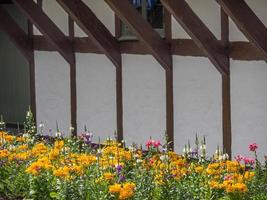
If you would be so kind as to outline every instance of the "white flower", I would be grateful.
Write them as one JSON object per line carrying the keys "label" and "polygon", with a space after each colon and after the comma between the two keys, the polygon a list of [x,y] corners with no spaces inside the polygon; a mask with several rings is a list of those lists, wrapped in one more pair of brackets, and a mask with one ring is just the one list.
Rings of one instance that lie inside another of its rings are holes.
{"label": "white flower", "polygon": [[44,123],[41,122],[39,125],[39,128],[43,129],[44,127]]}
{"label": "white flower", "polygon": [[72,132],[75,130],[74,127],[70,127],[69,129],[71,133]]}
{"label": "white flower", "polygon": [[61,137],[62,135],[62,133],[60,132],[56,132],[55,136],[57,137]]}
{"label": "white flower", "polygon": [[29,138],[30,136],[30,135],[26,133],[22,135],[24,136],[22,137]]}
{"label": "white flower", "polygon": [[137,150],[136,149],[134,146],[129,146],[129,148],[128,146],[129,150],[133,152]]}
{"label": "white flower", "polygon": [[141,159],[137,159],[136,162],[138,163],[142,163],[144,161]]}
{"label": "white flower", "polygon": [[207,145],[203,144],[200,146],[200,150],[206,150],[206,146]]}
{"label": "white flower", "polygon": [[169,159],[168,155],[162,155],[161,154],[160,159],[162,162],[167,162]]}

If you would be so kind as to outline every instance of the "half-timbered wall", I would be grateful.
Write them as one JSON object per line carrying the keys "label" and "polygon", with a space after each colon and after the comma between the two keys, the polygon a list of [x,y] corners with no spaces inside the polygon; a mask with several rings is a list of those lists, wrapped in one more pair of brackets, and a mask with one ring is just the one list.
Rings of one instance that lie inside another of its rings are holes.
{"label": "half-timbered wall", "polygon": [[[207,58],[173,56],[174,78],[174,139],[175,150],[180,152],[189,138],[192,142],[196,133],[206,136],[209,150],[214,151],[217,145],[222,145],[222,86],[220,74]],[[166,112],[165,105],[166,97],[164,71],[151,55],[136,55],[122,54],[123,82],[123,94],[124,136],[128,144],[135,142],[142,143],[150,136],[156,139],[162,139],[164,134]],[[231,61],[231,87],[233,155],[240,153],[247,152],[247,145],[251,142],[258,142],[263,153],[267,151],[267,95],[266,91],[267,79],[267,64],[263,61]],[[113,134],[116,128],[115,66],[103,55],[76,53],[77,81],[77,114],[78,132],[82,131],[85,124],[95,133],[95,140],[99,135],[102,139]],[[47,129],[51,128],[55,130],[55,124],[57,120],[63,132],[68,133],[70,124],[70,93],[69,66],[58,53],[35,51],[37,110],[37,122],[44,121]],[[221,35],[220,14],[220,6],[213,0],[189,0],[187,1],[196,13],[215,35],[219,40]],[[83,0],[114,35],[115,29],[114,13],[103,0]],[[60,6],[53,0],[43,0],[43,9],[64,33],[68,35],[68,16]],[[267,26],[267,2],[263,0],[245,0]],[[245,37],[230,20],[230,41],[246,41]],[[172,23],[172,30],[173,38],[190,38],[173,18]],[[79,28],[75,25],[75,36],[86,36]],[[40,34],[36,29],[34,34]]]}

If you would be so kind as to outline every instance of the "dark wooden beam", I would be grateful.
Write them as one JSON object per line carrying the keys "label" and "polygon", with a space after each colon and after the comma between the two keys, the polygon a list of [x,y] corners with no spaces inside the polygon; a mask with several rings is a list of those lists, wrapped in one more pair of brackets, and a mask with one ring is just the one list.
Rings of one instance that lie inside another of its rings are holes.
{"label": "dark wooden beam", "polygon": [[72,64],[74,61],[74,54],[72,50],[72,46],[71,43],[68,38],[64,34],[52,21],[42,10],[38,5],[31,0],[13,0],[14,4],[21,10],[24,15],[28,17],[30,21],[34,24],[45,37],[57,50],[65,59],[68,63]]}
{"label": "dark wooden beam", "polygon": [[229,70],[227,66],[227,58],[223,47],[213,34],[200,19],[193,11],[190,7],[185,0],[160,0],[164,6],[174,17],[195,42],[200,49],[205,52],[208,57],[217,69],[223,74],[228,74]]}
{"label": "dark wooden beam", "polygon": [[57,1],[71,17],[81,28],[89,37],[94,44],[106,54],[106,55],[116,67],[121,65],[121,55],[118,41],[116,39],[95,15],[88,6],[80,0],[57,0]]}
{"label": "dark wooden beam", "polygon": [[[263,54],[253,45],[249,42],[243,42],[238,41],[234,42],[230,42],[228,52],[229,50],[229,55],[231,59],[236,60],[242,60],[246,61],[257,60],[264,60],[265,58]],[[171,51],[172,55],[184,56],[203,57],[207,57],[207,55],[197,46],[193,40],[189,39],[171,39]],[[145,47],[143,43],[139,41],[119,41],[120,45],[121,53],[130,54],[147,55],[151,54]],[[88,37],[75,37],[74,42],[74,48],[75,52],[80,53],[90,53],[103,54],[103,52],[96,47],[90,40]],[[57,51],[43,36],[35,35],[34,38],[34,49],[41,51]]]}
{"label": "dark wooden beam", "polygon": [[17,24],[8,13],[5,9],[0,6],[0,30],[1,30],[7,34],[11,40],[15,45],[21,52],[27,60],[29,62],[32,60],[33,54],[32,55],[33,48],[29,39],[27,35]]}
{"label": "dark wooden beam", "polygon": [[34,51],[34,47],[33,30],[33,24],[28,20],[27,19],[28,29],[28,33],[29,43],[31,46],[31,50],[32,48],[31,55],[32,53],[31,59],[29,62],[29,74],[30,78],[29,82],[30,92],[30,102],[31,108],[34,118],[35,123],[37,123],[36,118],[36,94],[35,77],[35,66]]}
{"label": "dark wooden beam", "polygon": [[147,49],[155,58],[165,69],[172,65],[172,60],[169,46],[161,37],[151,26],[134,8],[129,1],[125,0],[121,1],[115,0],[105,0],[105,1],[112,9],[122,22],[126,24],[136,36],[145,46]]}
{"label": "dark wooden beam", "polygon": [[216,1],[220,4],[223,9],[227,14],[234,22],[243,34],[247,37],[249,41],[255,45],[265,56],[265,60],[267,60],[267,29],[250,7],[247,4],[244,0],[218,0]]}
{"label": "dark wooden beam", "polygon": [[[77,137],[77,95],[76,76],[76,60],[74,55],[74,60],[72,64],[70,64],[70,91],[71,115],[71,125],[74,129],[74,131],[72,133],[72,137]],[[75,35],[74,30],[74,22],[69,15],[68,20],[68,24],[69,38],[72,43],[72,48],[74,52],[74,39]]]}
{"label": "dark wooden beam", "polygon": [[117,125],[117,139],[118,141],[122,141],[123,139],[123,97],[122,80],[122,65],[116,67],[116,115],[117,121],[116,119]]}
{"label": "dark wooden beam", "polygon": [[[232,142],[231,123],[231,97],[230,78],[230,71],[228,76],[222,75],[222,117],[223,137],[223,147],[225,152],[229,155],[229,156],[231,160],[231,146]],[[221,8],[221,41],[223,45],[227,52],[228,52],[229,46],[229,19],[227,14]],[[228,60],[228,64],[230,70],[230,68],[229,54],[227,54]]]}

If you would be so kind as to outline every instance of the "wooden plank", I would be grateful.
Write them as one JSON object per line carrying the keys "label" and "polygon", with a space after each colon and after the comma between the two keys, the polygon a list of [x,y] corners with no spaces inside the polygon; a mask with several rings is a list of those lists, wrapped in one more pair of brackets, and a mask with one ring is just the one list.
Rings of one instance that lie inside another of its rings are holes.
{"label": "wooden plank", "polygon": [[118,141],[122,141],[123,139],[123,97],[122,80],[122,65],[116,67],[116,108],[117,126],[117,137]]}
{"label": "wooden plank", "polygon": [[80,0],[57,0],[57,1],[71,17],[81,28],[89,37],[94,44],[105,53],[105,54],[111,61],[116,67],[121,65],[121,55],[118,41],[116,39],[95,15],[88,6]]}
{"label": "wooden plank", "polygon": [[173,108],[174,110],[173,101],[173,66],[171,66],[166,70],[165,71],[165,78],[166,84],[165,82],[166,88],[166,131],[168,138],[168,142],[170,142],[169,147],[170,148],[173,150],[174,150],[174,113]]}
{"label": "wooden plank", "polygon": [[249,41],[255,45],[265,56],[266,61],[267,59],[267,29],[250,7],[247,4],[244,0],[217,0],[217,1],[221,6],[223,9],[227,14],[234,22],[243,34],[247,37]]}
{"label": "wooden plank", "polygon": [[120,19],[121,21],[127,25],[140,41],[144,44],[147,49],[163,67],[163,68],[167,69],[168,67],[172,65],[172,60],[170,52],[170,48],[168,44],[161,37],[151,26],[134,8],[129,1],[105,0],[105,1],[111,8]]}
{"label": "wooden plank", "polygon": [[200,49],[205,52],[208,57],[217,69],[223,74],[228,74],[229,70],[227,66],[227,59],[225,51],[223,47],[213,34],[200,19],[193,11],[190,7],[185,0],[160,0],[164,6],[174,17],[195,42]]}
{"label": "wooden plank", "polygon": [[14,4],[21,10],[24,15],[28,17],[28,18],[39,30],[44,36],[57,50],[65,59],[68,63],[72,64],[74,61],[74,56],[71,43],[61,30],[55,25],[52,21],[42,10],[38,5],[31,0],[13,0]]}
{"label": "wooden plank", "polygon": [[[224,151],[228,154],[230,159],[231,159],[231,146],[232,142],[231,123],[231,98],[230,77],[230,71],[228,76],[222,75],[222,117],[223,137],[223,143]],[[228,49],[229,45],[229,21],[228,16],[221,8],[221,40],[223,45],[225,49]],[[229,55],[228,58],[228,65],[230,69]]]}
{"label": "wooden plank", "polygon": [[29,62],[31,62],[33,54],[32,56],[32,54],[33,48],[27,35],[17,24],[7,12],[5,9],[0,6],[0,29],[6,33],[14,44],[21,52],[27,60]]}
{"label": "wooden plank", "polygon": [[28,20],[27,19],[28,27],[28,37],[30,42],[29,43],[31,46],[32,51],[31,52],[32,55],[30,60],[29,63],[29,73],[30,79],[29,83],[30,87],[30,103],[32,112],[34,117],[35,123],[37,123],[36,118],[36,94],[35,77],[35,67],[34,50],[34,46],[33,41],[34,43],[33,36],[33,27],[32,23]]}
{"label": "wooden plank", "polygon": [[[74,55],[74,61],[71,65],[70,63],[70,95],[71,101],[70,99],[71,107],[71,125],[74,129],[72,133],[72,137],[77,137],[77,95],[76,76],[76,60]],[[75,34],[74,31],[74,21],[70,18],[72,17],[68,17],[68,24],[69,38],[72,43],[72,47],[74,52],[74,42],[73,44]]]}
{"label": "wooden plank", "polygon": [[[265,58],[263,54],[253,45],[250,42],[238,41],[236,42],[230,42],[228,50],[230,58],[234,60],[242,60],[246,61],[257,60],[264,60]],[[207,55],[197,46],[193,40],[189,39],[171,39],[171,51],[172,55],[186,56],[201,57],[207,57]],[[143,43],[139,41],[119,41],[120,45],[121,53],[129,54],[148,55],[151,53],[145,48]],[[88,37],[75,37],[74,42],[74,48],[75,52],[80,53],[90,53],[103,54],[103,52],[96,47],[90,40]],[[34,49],[41,51],[57,51],[43,36],[35,35],[34,38]]]}

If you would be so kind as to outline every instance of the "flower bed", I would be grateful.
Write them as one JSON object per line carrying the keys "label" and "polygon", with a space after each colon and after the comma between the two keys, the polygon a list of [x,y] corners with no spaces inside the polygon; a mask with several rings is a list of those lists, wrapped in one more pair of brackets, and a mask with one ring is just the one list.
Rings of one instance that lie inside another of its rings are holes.
{"label": "flower bed", "polygon": [[[234,161],[227,160],[227,156],[218,149],[211,159],[206,158],[206,150],[205,141],[200,141],[196,138],[194,151],[191,150],[190,144],[185,146],[184,155],[179,155],[167,149],[167,144],[162,145],[160,141],[148,140],[145,150],[139,149],[134,145],[127,148],[123,144],[110,139],[102,144],[91,144],[92,135],[86,131],[80,138],[60,138],[61,134],[52,142],[35,135],[34,127],[28,126],[25,136],[13,136],[4,131],[0,131],[0,142],[1,146],[0,155],[0,195],[5,199],[12,198],[23,199],[68,199],[72,200],[79,199],[97,200],[136,199],[144,200],[159,199],[177,200],[182,199],[255,199],[267,199],[267,173],[266,168],[267,162],[263,165],[259,163],[257,159],[250,159],[238,155]],[[249,148],[256,156],[257,145],[253,143]]]}

